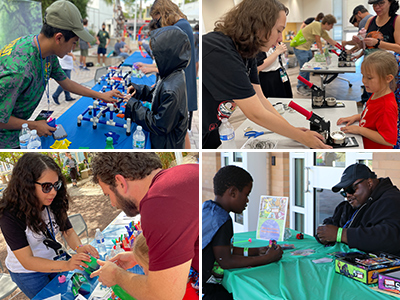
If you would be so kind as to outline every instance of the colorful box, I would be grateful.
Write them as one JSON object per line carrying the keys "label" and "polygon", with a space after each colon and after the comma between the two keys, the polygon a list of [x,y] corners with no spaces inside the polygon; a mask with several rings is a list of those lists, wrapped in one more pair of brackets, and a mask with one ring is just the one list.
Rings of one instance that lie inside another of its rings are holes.
{"label": "colorful box", "polygon": [[378,284],[378,288],[386,291],[391,292],[398,294],[400,294],[400,271],[396,270],[394,271],[385,272],[381,274],[379,274]]}
{"label": "colorful box", "polygon": [[400,258],[390,255],[385,254],[381,257],[373,257],[366,255],[353,256],[349,257],[337,258],[335,261],[335,271],[338,273],[366,284],[372,284],[378,282],[378,274],[386,271],[400,269]]}

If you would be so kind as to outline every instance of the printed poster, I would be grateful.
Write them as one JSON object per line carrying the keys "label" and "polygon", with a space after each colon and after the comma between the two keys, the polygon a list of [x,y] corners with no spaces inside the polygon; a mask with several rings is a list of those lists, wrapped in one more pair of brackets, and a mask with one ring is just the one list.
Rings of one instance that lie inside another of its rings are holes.
{"label": "printed poster", "polygon": [[257,239],[261,239],[268,240],[273,239],[277,241],[283,241],[284,239],[285,228],[287,207],[288,205],[288,197],[270,196],[260,196],[260,206],[258,218],[257,233]]}

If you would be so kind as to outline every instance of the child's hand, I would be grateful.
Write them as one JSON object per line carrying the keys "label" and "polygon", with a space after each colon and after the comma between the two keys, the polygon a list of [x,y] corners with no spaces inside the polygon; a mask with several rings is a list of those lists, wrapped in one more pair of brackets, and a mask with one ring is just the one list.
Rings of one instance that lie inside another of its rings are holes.
{"label": "child's hand", "polygon": [[341,128],[341,131],[345,133],[358,134],[360,134],[360,129],[361,127],[357,125],[349,125],[351,126],[346,126]]}
{"label": "child's hand", "polygon": [[77,253],[79,254],[72,255],[71,259],[67,261],[68,270],[70,270],[71,271],[76,269],[83,270],[83,268],[87,268],[89,266],[84,262],[90,262],[91,260],[90,256],[88,254],[82,253]]}
{"label": "child's hand", "polygon": [[277,245],[275,249],[273,247],[269,248],[268,249],[265,255],[269,257],[270,258],[270,262],[274,262],[280,260],[282,257],[283,251],[279,245]]}
{"label": "child's hand", "polygon": [[52,127],[48,125],[46,120],[38,120],[40,121],[35,121],[35,126],[32,128],[37,130],[37,134],[41,137],[41,136],[45,136],[46,137],[51,135],[54,130],[55,132],[56,128],[54,127]]}
{"label": "child's hand", "polygon": [[345,124],[347,126],[352,124],[357,121],[359,121],[360,117],[360,115],[356,114],[358,115],[355,115],[343,118],[339,118],[337,122],[337,125],[340,125]]}
{"label": "child's hand", "polygon": [[127,94],[124,97],[124,102],[128,102],[130,98],[134,96],[136,92],[135,88],[133,86],[129,86],[127,90]]}

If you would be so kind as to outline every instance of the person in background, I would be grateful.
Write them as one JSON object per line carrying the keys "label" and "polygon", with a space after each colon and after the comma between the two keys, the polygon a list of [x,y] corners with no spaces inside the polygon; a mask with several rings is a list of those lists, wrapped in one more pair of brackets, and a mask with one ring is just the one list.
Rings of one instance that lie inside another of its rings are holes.
{"label": "person in background", "polygon": [[163,170],[161,160],[155,152],[98,152],[92,161],[93,180],[100,185],[105,195],[109,196],[112,206],[123,210],[128,216],[132,217],[140,213],[142,230],[149,250],[149,270],[147,275],[138,275],[125,271],[137,264],[134,254],[130,252],[121,253],[105,262],[98,260],[101,268],[91,274],[91,277],[99,276],[98,280],[108,287],[117,284],[130,295],[137,299],[182,299],[185,293],[190,269],[191,266],[198,272],[199,266],[199,164],[191,164],[181,165]]}
{"label": "person in background", "polygon": [[341,202],[335,209],[333,216],[328,218],[323,221],[323,225],[317,228],[317,232],[316,239],[323,244],[331,244],[337,242],[345,243],[351,248],[356,248],[367,253],[371,252],[379,255],[380,251],[400,256],[400,213],[400,192],[398,188],[392,184],[390,178],[380,178],[365,165],[357,163],[349,166],[344,170],[339,183],[332,187],[332,191],[336,193],[340,191],[346,197],[345,201]]}
{"label": "person in background", "polygon": [[104,23],[103,23],[101,29],[96,36],[96,43],[98,44],[98,48],[97,52],[98,56],[98,62],[96,65],[96,66],[100,66],[100,55],[102,55],[102,58],[103,62],[102,64],[104,68],[105,64],[105,61],[107,50],[108,45],[110,41],[110,37],[108,32],[106,31],[106,27]]}
{"label": "person in background", "polygon": [[115,54],[124,58],[125,59],[129,57],[131,50],[127,45],[125,42],[125,37],[121,37],[121,41],[117,40],[117,42],[114,47]]}
{"label": "person in background", "polygon": [[[81,39],[79,39],[80,53],[80,69],[87,70],[87,71],[89,70],[86,65],[86,59],[88,55],[88,49],[92,47],[91,46],[90,42],[87,42]],[[89,30],[87,28],[88,24],[88,20],[84,18],[83,23],[84,28],[89,34]]]}
{"label": "person in background", "polygon": [[229,165],[221,168],[215,175],[213,181],[215,199],[204,202],[202,209],[202,283],[204,296],[203,299],[208,300],[213,299],[217,300],[228,299],[233,299],[231,294],[226,291],[217,278],[222,276],[215,271],[219,267],[223,269],[241,268],[264,265],[275,262],[281,259],[283,252],[279,245],[275,248],[239,248],[232,245],[233,233],[233,224],[232,219],[229,214],[230,212],[241,214],[246,208],[253,185],[253,178],[247,171],[237,166]]}
{"label": "person in background", "polygon": [[[336,19],[333,15],[329,14],[323,17],[321,24],[320,22],[314,22],[302,29],[302,33],[306,41],[306,42],[298,46],[293,48],[297,59],[299,63],[299,68],[301,69],[305,63],[311,60],[313,56],[311,49],[312,44],[316,43],[320,53],[323,53],[321,38],[322,38],[334,47],[337,43],[328,35],[327,31],[331,30],[336,22]],[[311,92],[310,88],[304,83],[298,79],[297,90],[298,94],[305,96],[310,96]],[[300,71],[299,75],[309,81],[310,79],[310,72]]]}
{"label": "person in background", "polygon": [[[3,193],[0,203],[0,227],[7,244],[7,255],[5,263],[13,281],[17,284],[21,291],[30,299],[43,289],[49,282],[61,272],[77,270],[82,270],[90,260],[90,255],[99,258],[97,250],[91,245],[83,245],[68,219],[67,213],[70,199],[66,187],[66,180],[60,168],[54,160],[48,156],[40,153],[26,153],[19,159],[12,172],[11,179]],[[71,249],[78,252],[66,261],[67,256],[60,251],[62,246],[55,240],[58,233],[62,234]]]}
{"label": "person in background", "polygon": [[198,76],[199,59],[199,24],[196,24],[193,29],[194,33],[193,32],[194,36],[195,51],[196,59],[196,73]]}
{"label": "person in background", "polygon": [[[60,65],[65,74],[66,74],[67,78],[71,79],[71,72],[74,68],[74,62],[76,59],[73,53],[71,52],[70,52],[62,58],[58,58],[59,60]],[[60,104],[58,98],[60,94],[64,91],[66,101],[73,101],[77,99],[71,97],[70,92],[63,90],[62,86],[60,84],[52,96],[54,102],[58,105]]]}
{"label": "person in background", "polygon": [[77,187],[77,178],[79,174],[79,166],[76,161],[75,158],[72,157],[70,152],[65,152],[66,158],[63,165],[64,169],[66,167],[68,168],[68,172],[70,176],[72,183],[73,187]]}
{"label": "person in background", "polygon": [[313,22],[316,21],[320,22],[323,18],[324,17],[324,13],[320,12],[315,18],[313,17],[308,18],[304,21],[303,22],[300,28],[300,30],[302,29]]}
{"label": "person in background", "polygon": [[[341,118],[337,121],[337,125],[346,124],[340,129],[346,133],[359,134],[363,136],[364,149],[391,149],[396,144],[397,136],[398,106],[394,95],[395,85],[395,78],[398,72],[397,62],[393,54],[381,50],[373,53],[367,56],[361,65],[362,81],[367,91],[372,94],[361,114],[357,114],[349,117]],[[359,120],[359,126],[351,124]]]}
{"label": "person in background", "polygon": [[30,35],[18,38],[0,50],[0,148],[19,148],[19,134],[23,124],[28,123],[29,129],[36,129],[39,136],[49,136],[57,129],[48,125],[46,120],[28,121],[31,117],[46,91],[47,101],[50,102],[49,88],[48,83],[50,77],[56,80],[63,89],[76,94],[93,98],[98,98],[108,102],[116,102],[115,97],[123,98],[122,92],[115,90],[102,93],[89,89],[69,79],[61,69],[57,57],[63,57],[73,49],[80,38],[86,41],[90,41],[94,38],[83,28],[81,15],[78,9],[71,1],[60,0],[53,3],[47,8],[41,32],[37,35]]}
{"label": "person in background", "polygon": [[283,63],[284,58],[282,58],[282,54],[283,54],[287,51],[287,47],[284,43],[280,43],[275,47],[273,47],[266,52],[261,52],[257,54],[257,68],[259,72],[259,77],[260,83],[263,93],[266,98],[270,97],[273,98],[293,98],[293,95],[290,81]]}
{"label": "person in background", "polygon": [[353,17],[354,15],[356,19],[359,24],[358,26],[360,30],[365,27],[366,24],[369,19],[369,18],[373,17],[373,15],[369,13],[367,9],[362,5],[359,5],[355,7],[353,11]]}

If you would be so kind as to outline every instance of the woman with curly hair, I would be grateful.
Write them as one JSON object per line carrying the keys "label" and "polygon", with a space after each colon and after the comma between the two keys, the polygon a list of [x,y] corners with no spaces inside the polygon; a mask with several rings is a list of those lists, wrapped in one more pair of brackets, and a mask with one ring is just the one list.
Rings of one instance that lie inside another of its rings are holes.
{"label": "woman with curly hair", "polygon": [[[0,201],[0,226],[7,244],[7,256],[5,262],[12,279],[29,298],[33,298],[59,272],[68,271],[77,269],[81,270],[88,266],[82,261],[90,261],[90,257],[87,253],[99,258],[97,250],[91,245],[82,245],[68,218],[67,213],[69,205],[69,196],[66,189],[66,181],[59,167],[51,157],[38,153],[26,153],[18,161],[13,170],[11,179]],[[61,245],[55,240],[58,232],[62,234],[70,247],[78,252],[67,261],[60,251]]]}
{"label": "woman with curly hair", "polygon": [[282,32],[286,25],[286,16],[289,10],[277,0],[243,0],[216,22],[214,31],[204,35],[202,40],[203,58],[202,63],[203,71],[202,120],[203,148],[209,149],[216,148],[221,144],[218,129],[222,119],[230,117],[238,105],[248,119],[270,130],[293,139],[311,148],[330,148],[322,142],[322,136],[315,132],[294,127],[287,122],[274,108],[263,94],[259,82],[255,57],[259,51],[267,51],[273,46],[282,41]]}

